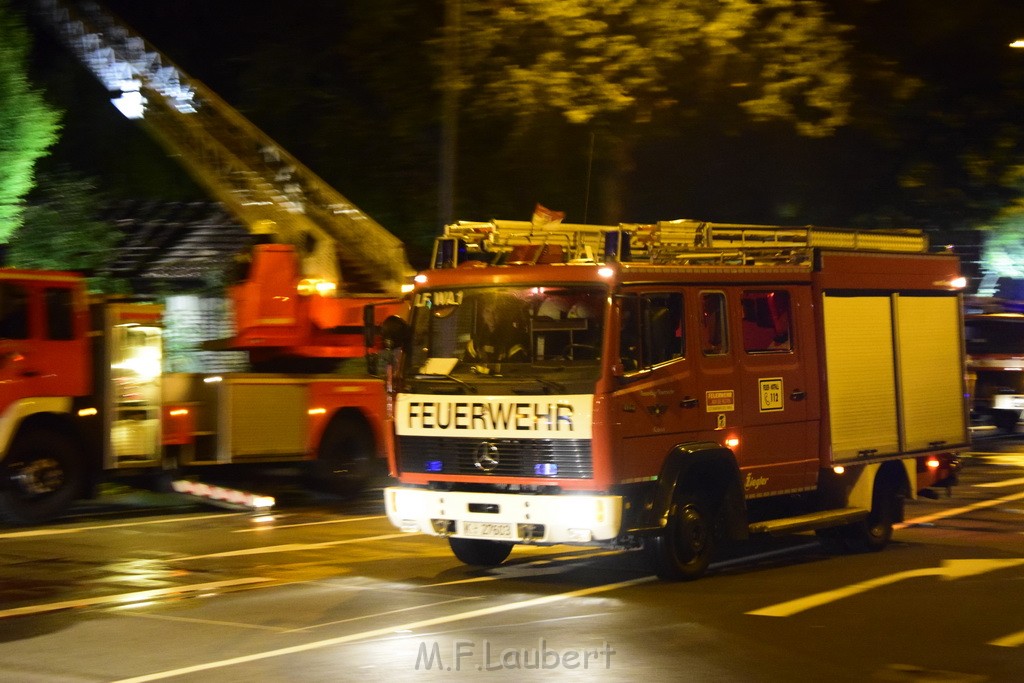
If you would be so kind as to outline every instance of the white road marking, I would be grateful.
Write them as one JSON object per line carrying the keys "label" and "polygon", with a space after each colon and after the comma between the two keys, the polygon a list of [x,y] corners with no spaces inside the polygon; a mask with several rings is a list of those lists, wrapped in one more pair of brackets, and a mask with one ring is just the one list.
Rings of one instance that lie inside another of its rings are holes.
{"label": "white road marking", "polygon": [[953,508],[927,515],[911,519],[898,524],[894,525],[894,529],[901,529],[906,527],[928,523],[936,520],[959,515],[975,510],[993,507],[1008,502],[1024,499],[1024,492],[1006,496],[999,498],[982,501],[969,505],[957,508]]}
{"label": "white road marking", "polygon": [[450,615],[365,631],[338,637],[216,661],[123,679],[113,683],[142,683],[238,665],[266,659],[300,653],[372,638],[395,635],[399,631],[403,632],[519,610],[562,602],[570,599],[622,589],[653,581],[656,577],[650,576],[625,581],[498,605]]}
{"label": "white road marking", "polygon": [[988,644],[1003,647],[1015,647],[1024,646],[1024,631],[1020,631],[1020,632],[1002,637],[989,642]]}
{"label": "white road marking", "polygon": [[122,605],[146,601],[184,593],[193,593],[270,582],[274,580],[266,577],[247,577],[243,578],[197,584],[193,584],[110,595],[26,606],[12,609],[0,610],[0,619],[11,617],[45,613],[68,609],[104,605]]}
{"label": "white road marking", "polygon": [[284,633],[293,633],[302,632],[326,626],[331,626],[365,619],[381,617],[387,615],[435,607],[456,602],[473,601],[483,600],[483,597],[473,596],[468,597],[456,598],[428,604],[415,606],[375,613],[362,615],[346,619],[320,623],[305,627],[285,630]]}
{"label": "white road marking", "polygon": [[1024,485],[1024,477],[1020,478],[1000,481],[988,482],[974,485],[974,487],[985,488],[997,488],[1015,486]]}
{"label": "white road marking", "polygon": [[345,518],[313,522],[300,523],[280,525],[268,524],[257,527],[233,530],[233,533],[243,533],[262,532],[301,527],[334,524],[385,519],[385,515]]}
{"label": "white road marking", "polygon": [[294,552],[323,549],[348,544],[408,537],[408,533],[397,533],[316,543],[300,543],[266,546],[198,555],[170,558],[174,561],[188,561],[202,559],[232,557],[263,554]]}
{"label": "white road marking", "polygon": [[784,602],[747,612],[746,614],[758,616],[786,617],[848,597],[869,591],[875,588],[895,583],[910,578],[934,576],[949,580],[1024,565],[1024,559],[962,559],[960,560],[944,560],[940,566],[915,569],[895,573]]}
{"label": "white road marking", "polygon": [[177,522],[202,520],[212,518],[222,518],[242,515],[251,513],[224,513],[195,516],[179,517],[121,523],[97,525],[82,527],[54,528],[46,528],[0,533],[0,539],[10,538],[12,539],[75,534],[84,532],[160,524],[165,524]]}

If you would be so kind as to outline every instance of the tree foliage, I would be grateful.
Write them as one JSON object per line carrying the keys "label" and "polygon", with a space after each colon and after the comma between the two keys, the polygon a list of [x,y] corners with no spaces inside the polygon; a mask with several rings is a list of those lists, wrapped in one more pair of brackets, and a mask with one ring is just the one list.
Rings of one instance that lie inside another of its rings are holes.
{"label": "tree foliage", "polygon": [[59,114],[47,105],[41,94],[28,83],[27,66],[29,38],[23,23],[13,12],[6,0],[0,0],[0,242],[5,242],[21,224],[24,207],[23,200],[32,187],[35,162],[56,142],[59,129]]}
{"label": "tree foliage", "polygon": [[24,222],[9,240],[8,263],[15,267],[39,269],[80,271],[90,277],[90,289],[96,291],[118,291],[123,288],[120,284],[104,276],[102,271],[121,236],[116,228],[98,218],[102,197],[97,192],[94,181],[68,172],[61,172],[41,179],[38,189],[32,194],[24,212]]}
{"label": "tree foliage", "polygon": [[848,122],[850,107],[849,46],[843,37],[849,28],[830,20],[824,4],[813,0],[727,0],[711,3],[700,0],[519,0],[497,3],[486,0],[462,0],[459,54],[464,111],[473,116],[512,115],[514,132],[521,132],[554,111],[568,124],[585,126],[598,136],[603,220],[620,220],[623,207],[622,192],[638,140],[665,134],[696,120],[714,119],[722,130],[738,130],[747,121],[784,121],[803,136],[825,137]]}
{"label": "tree foliage", "polygon": [[715,103],[733,103],[754,120],[782,119],[792,122],[803,135],[825,136],[847,121],[849,73],[843,26],[830,22],[823,5],[815,0],[729,0],[711,3],[700,0],[519,0],[497,3],[486,0],[463,0],[461,36],[462,88],[473,94],[480,107],[504,109],[528,116],[552,107],[572,123],[642,124],[651,122],[660,110],[681,115],[703,115]]}

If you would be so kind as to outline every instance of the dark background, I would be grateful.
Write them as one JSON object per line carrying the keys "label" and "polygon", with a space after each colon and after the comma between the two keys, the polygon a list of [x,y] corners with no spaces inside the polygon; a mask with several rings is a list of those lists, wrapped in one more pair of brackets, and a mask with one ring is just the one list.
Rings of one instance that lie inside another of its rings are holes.
{"label": "dark background", "polygon": [[[976,243],[975,230],[1008,225],[1006,209],[1019,194],[1018,173],[1024,117],[1024,50],[1009,49],[1008,42],[1024,34],[1024,3],[987,0],[969,2],[834,0],[828,3],[837,20],[855,27],[850,35],[858,75],[884,70],[919,79],[918,94],[898,107],[868,77],[858,80],[853,122],[825,140],[799,137],[789,126],[751,123],[740,130],[721,131],[714,113],[672,134],[643,140],[625,192],[626,221],[646,221],[684,217],[718,221],[882,227],[924,227],[941,238]],[[104,3],[192,77],[201,80],[332,185],[409,244],[414,265],[422,265],[425,246],[441,225],[438,209],[440,101],[428,39],[438,38],[444,11],[441,1],[297,0],[288,3],[184,0],[109,0]],[[501,118],[482,119],[461,114],[455,219],[528,218],[536,201],[568,213],[567,220],[595,222],[593,185],[588,186],[591,132],[552,118],[525,139],[507,140]],[[203,194],[144,132],[117,112],[98,83],[46,35],[36,30],[37,44],[32,70],[51,102],[65,111],[63,138],[43,167],[69,167],[100,178],[100,190],[120,198],[195,199]]]}

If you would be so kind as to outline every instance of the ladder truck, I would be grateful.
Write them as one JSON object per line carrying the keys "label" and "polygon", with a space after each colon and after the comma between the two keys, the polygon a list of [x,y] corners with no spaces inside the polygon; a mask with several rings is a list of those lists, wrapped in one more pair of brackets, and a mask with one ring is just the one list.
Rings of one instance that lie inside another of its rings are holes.
{"label": "ladder truck", "polygon": [[904,501],[956,483],[959,453],[968,445],[959,264],[951,254],[932,253],[921,231],[862,231],[826,228],[718,224],[689,220],[609,226],[498,221],[453,223],[436,242],[433,267],[417,276],[409,319],[386,322],[386,339],[396,348],[392,474],[399,482],[385,490],[386,513],[396,528],[446,538],[457,559],[472,565],[499,565],[517,544],[580,544],[643,549],[660,578],[694,580],[706,572],[722,540],[814,530],[825,546],[846,552],[882,549],[903,517]]}
{"label": "ladder truck", "polygon": [[[212,466],[298,463],[309,467],[317,479],[345,492],[365,486],[389,447],[384,384],[370,369],[375,330],[386,316],[405,311],[400,290],[412,274],[402,243],[218,97],[97,4],[38,0],[35,14],[110,91],[119,110],[134,118],[214,197],[223,203],[258,239],[250,251],[240,256],[238,279],[229,292],[235,328],[231,338],[209,341],[208,348],[248,351],[252,372],[213,375],[160,372],[162,312],[158,305],[140,309],[89,298],[82,279],[71,274],[5,270],[0,277],[0,308],[17,310],[22,325],[13,337],[0,330],[0,389],[0,423],[0,515],[14,523],[35,523],[52,519],[106,478],[158,472],[208,473]],[[186,485],[185,493],[208,492],[210,487]]]}

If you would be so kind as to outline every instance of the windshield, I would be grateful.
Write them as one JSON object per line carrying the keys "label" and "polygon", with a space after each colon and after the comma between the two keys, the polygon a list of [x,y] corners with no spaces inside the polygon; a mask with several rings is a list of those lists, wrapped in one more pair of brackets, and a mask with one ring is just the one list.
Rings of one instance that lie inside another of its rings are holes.
{"label": "windshield", "polygon": [[596,378],[602,353],[602,332],[608,293],[606,288],[591,285],[550,287],[492,287],[418,292],[415,298],[412,317],[413,336],[407,374],[411,378],[443,377],[469,382],[487,377],[502,377],[561,383],[568,380]]}

